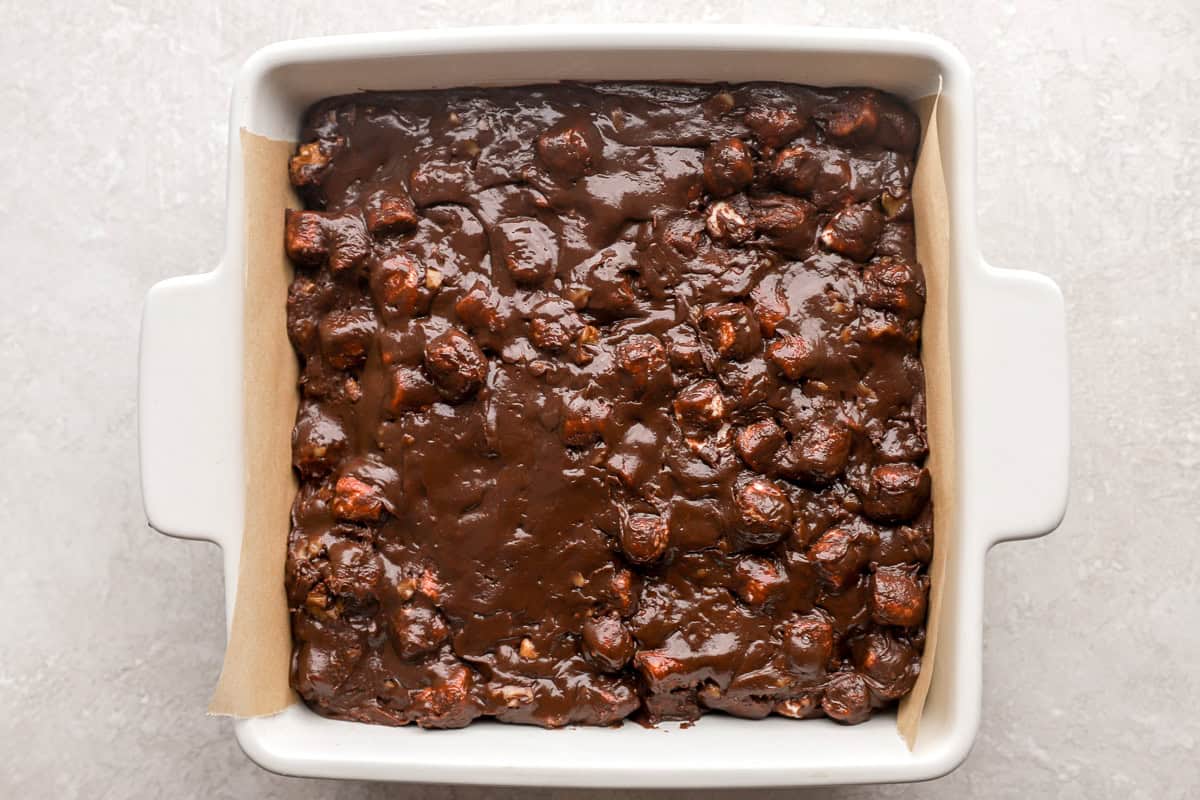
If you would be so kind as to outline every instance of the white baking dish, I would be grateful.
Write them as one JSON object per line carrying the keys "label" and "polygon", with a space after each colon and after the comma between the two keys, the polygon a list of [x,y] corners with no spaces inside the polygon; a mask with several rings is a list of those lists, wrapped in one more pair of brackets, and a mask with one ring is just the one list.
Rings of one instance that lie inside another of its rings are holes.
{"label": "white baking dish", "polygon": [[950,327],[960,539],[948,558],[938,662],[915,748],[908,749],[889,714],[849,728],[826,721],[744,720],[712,715],[691,728],[545,729],[485,723],[454,731],[424,732],[326,720],[298,704],[277,715],[237,721],[236,737],[247,754],[267,769],[295,775],[468,783],[680,787],[790,785],[919,780],[943,774],[963,761],[975,737],[980,712],[984,554],[995,542],[1046,534],[1061,520],[1067,497],[1068,399],[1064,311],[1058,287],[1037,273],[993,269],[982,260],[975,236],[973,99],[970,71],[958,51],[939,39],[915,34],[824,29],[669,26],[588,27],[457,30],[325,38],[275,44],[252,55],[240,72],[232,104],[226,247],[222,261],[213,272],[163,281],[150,290],[143,319],[139,411],[144,503],[152,527],[166,534],[217,542],[224,550],[227,610],[231,621],[237,582],[245,493],[242,414],[243,182],[240,129],[280,139],[295,138],[303,109],[318,98],[365,88],[398,89],[529,83],[566,79],[780,80],[811,84],[876,86],[915,100],[941,90],[940,122],[950,213]]}

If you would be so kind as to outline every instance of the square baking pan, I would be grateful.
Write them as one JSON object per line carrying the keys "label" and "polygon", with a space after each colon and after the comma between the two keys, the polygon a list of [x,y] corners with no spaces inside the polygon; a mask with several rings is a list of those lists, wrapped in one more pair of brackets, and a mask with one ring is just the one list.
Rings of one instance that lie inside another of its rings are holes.
{"label": "square baking pan", "polygon": [[271,771],[304,776],[486,784],[675,787],[785,786],[921,780],[947,773],[967,757],[980,716],[984,555],[996,542],[1042,535],[1057,526],[1067,506],[1068,392],[1064,307],[1056,284],[1038,273],[994,269],[982,259],[976,240],[973,96],[970,69],[955,48],[932,36],[898,32],[770,27],[582,26],[448,30],[322,38],[274,44],[257,52],[242,66],[234,93],[230,123],[227,231],[223,259],[212,272],[167,280],[152,287],[145,306],[140,353],[139,418],[143,497],[151,527],[169,535],[217,542],[223,549],[228,622],[232,625],[248,492],[254,491],[254,476],[247,476],[243,398],[246,193],[242,131],[282,140],[295,139],[305,107],[320,98],[367,89],[395,90],[541,83],[559,80],[779,81],[830,86],[869,85],[914,101],[938,94],[937,120],[947,202],[949,384],[952,388],[954,502],[938,524],[956,532],[944,564],[937,658],[914,746],[899,735],[895,713],[878,715],[858,726],[842,726],[827,720],[742,719],[710,714],[693,726],[543,729],[486,722],[451,731],[392,728],[325,719],[298,703],[275,715],[236,720],[236,738],[249,757]]}

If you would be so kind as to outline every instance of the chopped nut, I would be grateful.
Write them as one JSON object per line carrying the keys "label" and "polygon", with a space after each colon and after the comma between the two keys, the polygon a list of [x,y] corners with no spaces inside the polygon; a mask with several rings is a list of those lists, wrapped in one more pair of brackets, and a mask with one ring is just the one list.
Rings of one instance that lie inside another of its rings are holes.
{"label": "chopped nut", "polygon": [[919,327],[910,321],[902,321],[894,314],[887,312],[869,315],[864,313],[861,323],[854,330],[847,328],[846,333],[857,333],[858,340],[873,342],[883,341],[904,342],[915,345],[919,337]]}
{"label": "chopped nut", "polygon": [[630,255],[613,246],[603,249],[587,259],[575,268],[576,272],[586,270],[584,280],[590,291],[587,301],[587,309],[593,313],[609,319],[630,315],[638,299],[630,272],[636,268]]}
{"label": "chopped nut", "polygon": [[894,194],[889,190],[884,190],[880,196],[880,204],[883,209],[885,218],[890,221],[904,217],[911,217],[912,211],[911,197],[901,189],[898,194]]}
{"label": "chopped nut", "polygon": [[600,341],[600,331],[592,325],[584,325],[576,338],[577,347],[574,355],[574,359],[577,364],[584,365],[589,363],[594,359],[594,355],[591,351],[591,346]]}
{"label": "chopped nut", "polygon": [[332,163],[335,153],[344,146],[345,141],[341,136],[330,140],[319,140],[298,145],[297,151],[289,160],[289,175],[292,185],[298,189],[311,186],[319,186]]}
{"label": "chopped nut", "polygon": [[639,586],[636,575],[629,570],[621,568],[613,572],[608,589],[608,599],[618,613],[625,615],[633,611],[639,599]]}
{"label": "chopped nut", "polygon": [[598,329],[590,325],[584,325],[576,341],[581,345],[588,345],[596,343],[600,338],[600,333]]}
{"label": "chopped nut", "polygon": [[401,601],[407,601],[413,596],[416,590],[416,581],[411,578],[405,578],[397,583],[395,589],[397,596]]}
{"label": "chopped nut", "polygon": [[422,572],[418,580],[417,587],[421,594],[428,598],[435,603],[439,601],[441,594],[441,587],[436,574],[432,569],[426,568]]}
{"label": "chopped nut", "polygon": [[518,651],[521,658],[528,660],[536,659],[539,655],[538,651],[530,638],[526,637],[521,640]]}
{"label": "chopped nut", "polygon": [[307,595],[304,605],[305,609],[312,615],[320,619],[325,617],[330,608],[332,601],[325,589],[324,585],[318,585]]}
{"label": "chopped nut", "polygon": [[715,115],[721,115],[733,109],[735,105],[735,97],[728,91],[721,91],[710,97],[706,104],[711,113]]}
{"label": "chopped nut", "polygon": [[563,289],[563,297],[569,301],[576,309],[583,309],[586,305],[591,293],[590,289],[584,286],[570,285]]}
{"label": "chopped nut", "polygon": [[443,276],[441,272],[434,268],[427,268],[425,275],[425,285],[427,289],[436,290],[441,286],[443,280]]}
{"label": "chopped nut", "polygon": [[307,540],[304,544],[301,551],[302,557],[308,560],[312,560],[316,558],[324,552],[325,548],[319,541]]}
{"label": "chopped nut", "polygon": [[532,689],[528,687],[509,685],[499,687],[498,693],[503,703],[509,708],[514,708],[531,703],[535,697]]}
{"label": "chopped nut", "polygon": [[802,719],[810,716],[817,706],[816,695],[806,695],[798,698],[790,698],[780,702],[775,706],[774,711],[783,716],[796,719]]}
{"label": "chopped nut", "polygon": [[573,586],[577,588],[581,588],[586,585],[587,582],[584,576],[579,571],[573,571],[570,575],[570,581]]}

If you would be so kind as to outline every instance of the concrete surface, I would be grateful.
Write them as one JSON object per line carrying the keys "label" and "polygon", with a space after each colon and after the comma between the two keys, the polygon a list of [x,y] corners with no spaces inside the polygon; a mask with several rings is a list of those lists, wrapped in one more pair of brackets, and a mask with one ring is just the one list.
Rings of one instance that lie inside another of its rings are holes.
{"label": "concrete surface", "polygon": [[536,798],[577,796],[570,792],[500,791],[303,781],[267,774],[241,756],[227,722],[203,716],[224,647],[218,549],[165,539],[145,528],[138,489],[135,420],[136,343],[142,295],[159,278],[211,268],[221,254],[227,101],[236,67],[254,49],[273,40],[325,33],[522,21],[681,20],[893,26],[936,32],[959,44],[978,73],[980,228],[985,253],[997,265],[1040,269],[1061,283],[1069,302],[1074,394],[1073,498],[1064,527],[1045,540],[1000,547],[988,558],[984,721],[975,749],[961,770],[931,784],[815,791],[810,797],[1193,797],[1200,793],[1200,511],[1200,335],[1200,156],[1200,7],[1192,0],[1047,3],[867,0],[851,3],[668,2],[634,13],[613,2],[335,2],[74,3],[2,1],[0,105],[7,121],[0,139],[2,278],[0,297],[0,520],[5,556],[0,579],[7,610],[0,619],[0,794],[7,797],[287,797]]}

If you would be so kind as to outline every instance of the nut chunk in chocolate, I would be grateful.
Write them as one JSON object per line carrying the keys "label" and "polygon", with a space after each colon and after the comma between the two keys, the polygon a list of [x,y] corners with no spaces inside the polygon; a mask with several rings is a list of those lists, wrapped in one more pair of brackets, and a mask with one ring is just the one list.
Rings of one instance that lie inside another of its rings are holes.
{"label": "nut chunk in chocolate", "polygon": [[549,727],[697,718],[711,710],[748,718],[822,716],[853,725],[904,696],[917,678],[925,634],[933,524],[919,346],[926,284],[915,258],[911,187],[919,130],[915,116],[894,97],[870,90],[759,84],[701,86],[611,83],[366,94],[326,99],[309,110],[288,175],[306,207],[286,212],[284,248],[297,273],[286,300],[287,331],[302,366],[292,459],[299,480],[285,569],[295,646],[291,685],[322,716],[380,724],[457,728],[480,718]]}

